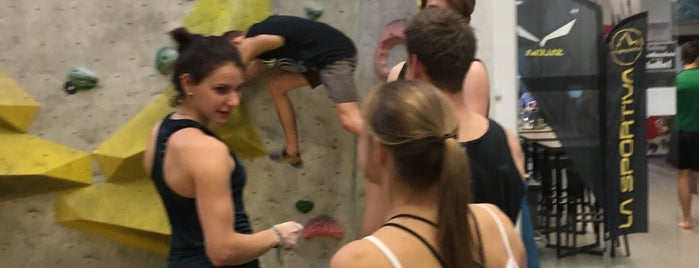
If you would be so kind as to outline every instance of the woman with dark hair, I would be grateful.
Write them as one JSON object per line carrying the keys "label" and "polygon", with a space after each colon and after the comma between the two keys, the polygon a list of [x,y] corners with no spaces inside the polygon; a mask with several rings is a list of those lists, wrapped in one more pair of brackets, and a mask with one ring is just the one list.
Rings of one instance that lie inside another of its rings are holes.
{"label": "woman with dark hair", "polygon": [[301,225],[295,222],[285,222],[263,231],[253,233],[243,205],[243,189],[246,182],[246,173],[242,162],[219,137],[208,128],[209,123],[225,123],[233,109],[239,105],[243,78],[244,66],[237,50],[229,44],[227,39],[215,36],[204,36],[190,33],[182,27],[171,32],[173,39],[178,43],[180,55],[175,64],[172,80],[177,92],[171,103],[176,109],[153,128],[144,156],[144,168],[153,180],[166,209],[171,228],[170,252],[168,259],[168,267],[260,267],[257,258],[274,247],[290,248],[295,245],[302,229]]}
{"label": "woman with dark hair", "polygon": [[397,81],[386,84],[369,94],[361,111],[365,122],[358,146],[359,162],[367,181],[378,186],[386,204],[386,211],[390,217],[384,225],[365,239],[355,241],[345,246],[336,253],[331,262],[332,268],[353,267],[403,267],[402,262],[413,267],[525,267],[526,257],[522,243],[508,217],[492,204],[468,204],[471,198],[469,164],[456,137],[459,124],[450,101],[435,87],[425,82],[417,81]]}

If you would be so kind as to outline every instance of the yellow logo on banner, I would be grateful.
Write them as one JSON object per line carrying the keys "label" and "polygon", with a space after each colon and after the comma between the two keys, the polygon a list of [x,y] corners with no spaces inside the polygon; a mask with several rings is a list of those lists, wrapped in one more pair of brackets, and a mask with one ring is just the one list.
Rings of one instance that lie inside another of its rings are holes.
{"label": "yellow logo on banner", "polygon": [[564,50],[563,48],[558,48],[556,49],[527,49],[525,52],[525,56],[532,57],[561,57],[565,55]]}
{"label": "yellow logo on banner", "polygon": [[548,41],[566,36],[570,33],[576,23],[577,19],[573,19],[573,20],[555,30],[542,38],[536,36],[520,26],[517,26],[517,32],[518,36],[530,41],[537,43],[539,47],[538,49],[527,49],[525,52],[525,56],[530,57],[561,57],[565,55],[565,52],[563,48],[545,48]]}
{"label": "yellow logo on banner", "polygon": [[610,55],[613,62],[620,66],[629,66],[634,64],[641,56],[644,50],[644,40],[642,32],[640,30],[633,28],[627,28],[619,31],[614,34],[609,45],[610,47]]}

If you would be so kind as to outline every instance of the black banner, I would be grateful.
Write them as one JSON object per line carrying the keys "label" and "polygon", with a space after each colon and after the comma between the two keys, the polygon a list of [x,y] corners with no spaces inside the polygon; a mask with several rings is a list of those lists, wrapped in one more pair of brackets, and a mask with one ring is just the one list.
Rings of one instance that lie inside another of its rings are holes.
{"label": "black banner", "polygon": [[570,160],[575,179],[580,178],[593,191],[598,202],[604,204],[605,188],[602,154],[601,149],[603,142],[601,138],[602,126],[600,115],[600,93],[603,64],[601,49],[602,43],[602,29],[601,8],[588,0],[523,0],[518,5],[518,50],[519,68],[522,89],[532,93],[546,122],[551,126]]}
{"label": "black banner", "polygon": [[517,7],[518,17],[518,24],[517,28],[519,57],[519,71],[523,79],[538,78],[551,78],[591,76],[596,77],[599,73],[599,69],[597,53],[600,40],[601,14],[599,7],[586,0],[521,0]]}
{"label": "black banner", "polygon": [[606,67],[606,112],[601,113],[606,116],[605,147],[607,180],[606,184],[605,211],[606,228],[611,238],[624,234],[646,232],[648,228],[648,187],[646,150],[646,61],[647,13],[642,13],[628,18],[617,24],[607,37],[605,49]]}

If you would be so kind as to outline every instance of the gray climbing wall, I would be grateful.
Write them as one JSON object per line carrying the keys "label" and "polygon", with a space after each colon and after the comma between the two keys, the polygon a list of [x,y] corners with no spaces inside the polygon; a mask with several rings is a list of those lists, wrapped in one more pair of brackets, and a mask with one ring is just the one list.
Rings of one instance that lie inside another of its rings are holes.
{"label": "gray climbing wall", "polygon": [[[153,67],[154,52],[170,41],[164,33],[177,26],[194,5],[194,1],[124,0],[116,2],[79,0],[63,1],[38,0],[34,1],[7,1],[0,2],[0,66],[42,107],[28,133],[90,153],[121,126],[137,113],[156,95],[168,86],[168,78],[160,75]],[[246,161],[250,181],[246,190],[246,205],[255,229],[260,230],[279,222],[293,219],[304,222],[323,213],[337,218],[345,228],[345,237],[342,241],[326,238],[303,240],[298,249],[284,254],[286,267],[326,267],[328,260],[339,246],[356,238],[362,211],[362,178],[357,176],[355,138],[342,129],[323,88],[312,90],[307,88],[290,93],[296,109],[305,168],[299,170],[261,158]],[[54,222],[54,193],[0,202],[0,257],[3,267],[163,267],[166,258],[102,238],[64,227]],[[325,10],[320,20],[339,28],[355,40],[360,53],[357,80],[362,95],[367,87],[379,81],[374,72],[373,55],[382,26],[395,19],[404,18],[415,12],[414,1],[375,1],[315,0]],[[280,147],[283,136],[268,94],[262,87],[244,91],[244,100],[265,146],[271,149]],[[72,66],[83,66],[95,71],[101,80],[98,88],[69,96],[61,90],[68,71]],[[303,1],[272,0],[272,11],[276,13],[303,16]],[[316,205],[313,211],[304,215],[296,211],[293,205],[299,199],[314,200]],[[265,267],[279,267],[271,253],[261,257]],[[95,183],[103,181],[98,165],[93,166]],[[395,52],[391,62],[397,61],[401,53]]]}
{"label": "gray climbing wall", "polygon": [[[151,97],[164,89],[169,83],[152,67],[155,50],[170,41],[163,33],[176,26],[193,5],[190,1],[143,0],[101,1],[76,0],[70,1],[39,0],[35,1],[9,1],[0,1],[0,66],[32,97],[40,104],[40,110],[28,133],[87,152],[93,150],[148,103]],[[54,222],[54,194],[43,194],[15,200],[0,202],[0,257],[3,267],[164,267],[165,258],[88,234],[64,227]],[[101,81],[101,87],[73,95],[66,95],[62,89],[68,70],[73,66],[85,66],[97,72]],[[93,173],[96,181],[102,180],[98,167],[94,164]]]}

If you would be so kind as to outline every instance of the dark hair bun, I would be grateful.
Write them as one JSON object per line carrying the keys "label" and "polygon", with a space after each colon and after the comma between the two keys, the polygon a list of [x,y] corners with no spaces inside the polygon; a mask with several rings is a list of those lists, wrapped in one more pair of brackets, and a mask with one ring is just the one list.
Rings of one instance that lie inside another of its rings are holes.
{"label": "dark hair bun", "polygon": [[195,39],[195,35],[189,32],[186,28],[180,27],[169,32],[169,33],[175,42],[176,40],[178,47],[177,45],[178,52],[182,53],[187,46]]}

